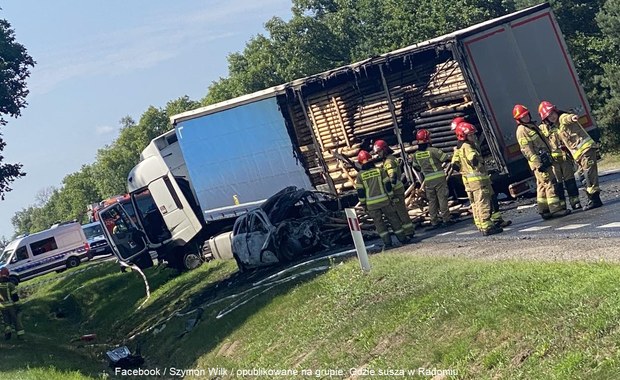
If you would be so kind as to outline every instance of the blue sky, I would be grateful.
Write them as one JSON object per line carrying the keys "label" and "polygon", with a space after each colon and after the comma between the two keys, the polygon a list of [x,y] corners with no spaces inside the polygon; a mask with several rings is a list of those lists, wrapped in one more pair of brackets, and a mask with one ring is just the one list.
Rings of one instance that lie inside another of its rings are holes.
{"label": "blue sky", "polygon": [[27,99],[29,104],[19,119],[11,119],[2,132],[7,143],[4,153],[6,163],[22,162],[27,176],[13,183],[13,189],[0,204],[0,236],[12,237],[13,230],[10,220],[16,211],[35,203],[36,193],[50,186],[60,186],[63,177],[94,161],[97,150],[117,138],[120,120],[128,115],[137,120],[149,106],[164,107],[167,101],[186,95],[195,101],[205,96],[210,83],[227,74],[227,54],[241,50],[252,36],[264,32],[264,22],[273,16],[290,18],[291,0],[227,0],[192,1],[134,0],[130,1],[112,0],[98,2],[73,0],[57,1],[11,0],[1,2],[0,17],[11,23],[18,42],[24,45],[37,63],[28,82],[30,93]]}

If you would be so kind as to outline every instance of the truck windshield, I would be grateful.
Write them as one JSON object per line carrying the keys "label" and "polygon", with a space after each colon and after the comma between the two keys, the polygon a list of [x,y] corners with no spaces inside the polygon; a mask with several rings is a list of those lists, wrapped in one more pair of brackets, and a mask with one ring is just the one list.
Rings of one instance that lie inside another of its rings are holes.
{"label": "truck windshield", "polygon": [[10,256],[13,251],[12,249],[7,249],[9,250],[5,250],[1,253],[0,254],[0,262],[1,264],[5,264],[7,263]]}

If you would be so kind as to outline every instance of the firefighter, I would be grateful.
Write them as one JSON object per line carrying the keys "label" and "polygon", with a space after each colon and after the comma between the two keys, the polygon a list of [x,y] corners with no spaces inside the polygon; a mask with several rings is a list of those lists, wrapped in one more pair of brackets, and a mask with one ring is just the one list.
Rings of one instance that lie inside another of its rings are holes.
{"label": "firefighter", "polygon": [[392,247],[392,243],[389,231],[383,219],[384,216],[390,224],[399,241],[404,244],[408,243],[409,241],[405,234],[399,217],[391,204],[390,198],[393,194],[392,182],[382,169],[375,167],[371,160],[372,156],[366,150],[361,150],[358,154],[358,161],[362,166],[357,176],[356,183],[356,187],[359,200],[365,211],[373,220],[376,229],[384,244],[384,248]]}
{"label": "firefighter", "polygon": [[0,270],[0,308],[5,325],[4,336],[6,341],[10,339],[14,330],[19,340],[25,333],[21,319],[21,312],[19,302],[19,296],[13,283],[9,281],[9,269],[3,266]]}
{"label": "firefighter", "polygon": [[[493,188],[490,176],[487,175],[483,180],[486,182],[491,193],[491,221],[498,227],[506,227],[512,224],[512,220],[504,220],[500,211],[498,197]],[[462,181],[470,202],[473,208],[474,200],[469,196],[472,194],[469,190],[466,177],[462,175]],[[455,117],[451,123],[451,130],[455,131],[457,125],[466,120],[462,117]],[[459,158],[460,150],[455,147],[452,162],[457,162],[461,159]],[[474,224],[481,230],[476,214],[474,214]],[[475,148],[480,152],[479,146]]]}
{"label": "firefighter", "polygon": [[563,144],[584,173],[586,184],[586,192],[588,199],[586,206],[582,209],[587,210],[603,206],[600,196],[600,192],[597,163],[597,154],[598,146],[580,124],[577,115],[558,110],[555,105],[547,101],[542,101],[538,109],[541,119],[548,124],[557,128],[557,135]]}
{"label": "firefighter", "polygon": [[[443,169],[442,164],[450,161],[450,156],[439,149],[431,146],[431,135],[429,131],[425,129],[419,129],[416,134],[416,139],[418,147],[417,151],[412,156],[412,164],[415,169],[422,172],[424,176],[424,188],[429,205],[429,212],[431,225],[430,229],[434,229],[452,224],[448,204],[448,186],[445,173]],[[441,223],[438,218],[438,214],[441,218]]]}
{"label": "firefighter", "polygon": [[528,161],[530,168],[535,176],[537,184],[537,199],[538,211],[543,219],[549,219],[553,217],[561,217],[570,214],[570,210],[566,210],[565,203],[563,208],[559,196],[556,192],[556,184],[551,153],[552,150],[549,143],[538,128],[533,122],[529,110],[523,105],[518,104],[513,107],[513,117],[517,123],[516,138],[523,155]]}
{"label": "firefighter", "polygon": [[407,237],[413,237],[415,233],[413,223],[411,222],[405,202],[405,190],[403,182],[401,180],[401,172],[398,160],[391,154],[392,152],[387,143],[383,140],[376,140],[373,145],[373,152],[377,154],[382,160],[381,167],[390,179],[393,191],[393,196],[391,197],[391,201],[396,213],[400,219],[404,232]]}
{"label": "firefighter", "polygon": [[491,220],[492,208],[492,197],[493,191],[486,167],[477,146],[476,128],[473,125],[466,122],[460,122],[456,128],[455,132],[458,141],[457,148],[451,162],[454,169],[461,172],[468,196],[472,203],[472,209],[474,216],[474,221],[484,237],[503,232],[503,228],[495,223]]}
{"label": "firefighter", "polygon": [[557,182],[556,187],[556,192],[560,199],[561,204],[566,208],[566,202],[565,189],[568,194],[568,201],[574,211],[582,208],[579,195],[578,187],[575,178],[575,171],[574,160],[570,153],[561,140],[558,135],[558,130],[556,126],[542,121],[539,127],[544,136],[547,138],[552,150],[551,154],[553,159],[553,165],[552,169]]}

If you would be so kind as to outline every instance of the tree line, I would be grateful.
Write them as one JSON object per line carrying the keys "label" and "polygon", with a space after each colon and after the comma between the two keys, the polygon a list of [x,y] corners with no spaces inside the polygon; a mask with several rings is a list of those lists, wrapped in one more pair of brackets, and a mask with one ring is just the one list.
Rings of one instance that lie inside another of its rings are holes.
{"label": "tree line", "polygon": [[[341,66],[450,32],[539,3],[533,0],[293,0],[291,20],[274,17],[265,23],[265,32],[252,37],[241,52],[232,53],[227,57],[229,76],[214,81],[209,87],[205,97],[195,102],[186,96],[169,102],[163,107],[150,106],[136,123],[130,116],[121,119],[119,138],[98,151],[95,162],[84,166],[77,172],[67,175],[59,188],[51,188],[39,197],[39,202],[16,213],[11,220],[17,234],[42,230],[59,220],[86,219],[86,205],[125,192],[127,173],[139,160],[139,154],[151,139],[170,129],[169,116]],[[620,0],[550,0],[551,5],[565,36],[569,50],[602,132],[603,151],[617,151],[620,147],[620,55],[616,54],[620,45]]]}

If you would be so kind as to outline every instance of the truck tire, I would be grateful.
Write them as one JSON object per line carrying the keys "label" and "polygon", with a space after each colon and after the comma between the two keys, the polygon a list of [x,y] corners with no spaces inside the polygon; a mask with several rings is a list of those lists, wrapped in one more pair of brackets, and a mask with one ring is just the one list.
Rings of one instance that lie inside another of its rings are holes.
{"label": "truck tire", "polygon": [[11,275],[13,276],[9,276],[9,282],[13,283],[16,287],[19,283],[19,278],[15,276]]}
{"label": "truck tire", "polygon": [[203,263],[203,260],[198,252],[189,252],[178,247],[172,252],[168,253],[166,260],[168,262],[168,266],[174,268],[180,272],[195,269]]}
{"label": "truck tire", "polygon": [[80,264],[80,260],[76,257],[72,256],[67,259],[66,264],[67,269],[75,268],[76,267]]}
{"label": "truck tire", "polygon": [[199,253],[193,252],[185,252],[182,257],[181,261],[181,265],[183,270],[192,270],[198,268],[201,264],[202,266],[203,260]]}

